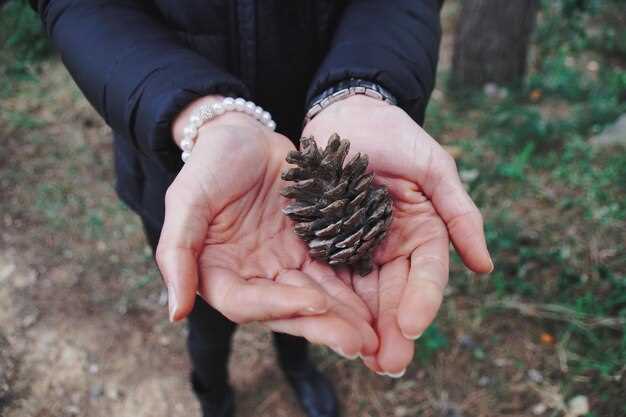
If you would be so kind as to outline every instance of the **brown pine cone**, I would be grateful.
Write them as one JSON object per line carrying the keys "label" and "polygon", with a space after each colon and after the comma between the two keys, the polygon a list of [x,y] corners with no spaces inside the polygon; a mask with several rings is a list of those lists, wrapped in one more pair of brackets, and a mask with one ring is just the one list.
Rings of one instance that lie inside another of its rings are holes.
{"label": "brown pine cone", "polygon": [[384,238],[392,220],[392,202],[386,187],[372,184],[374,173],[366,173],[368,162],[368,155],[356,153],[344,167],[344,162],[350,146],[349,141],[333,133],[324,151],[319,149],[313,138],[301,138],[301,151],[290,151],[286,159],[288,163],[297,165],[282,173],[282,178],[295,184],[286,187],[280,192],[283,196],[294,199],[292,204],[283,209],[283,213],[295,222],[294,232],[308,244],[310,255],[314,258],[324,260],[331,265],[351,265],[360,276],[367,275],[373,268],[373,251]]}

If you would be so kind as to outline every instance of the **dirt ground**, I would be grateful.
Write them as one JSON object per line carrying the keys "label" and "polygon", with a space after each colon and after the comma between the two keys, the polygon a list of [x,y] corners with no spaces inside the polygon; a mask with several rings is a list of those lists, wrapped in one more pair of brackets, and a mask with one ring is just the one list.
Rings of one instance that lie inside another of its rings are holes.
{"label": "dirt ground", "polygon": [[[137,218],[117,200],[114,191],[110,133],[79,92],[57,59],[43,66],[41,83],[21,85],[15,97],[0,104],[7,112],[0,116],[0,313],[0,415],[4,417],[116,416],[123,417],[200,416],[189,387],[184,325],[167,322],[164,293]],[[568,409],[561,390],[568,367],[559,346],[548,339],[542,326],[518,313],[486,315],[475,299],[455,293],[455,280],[468,279],[466,273],[453,277],[448,296],[436,325],[446,334],[446,347],[429,356],[419,355],[402,379],[396,380],[372,374],[356,361],[347,361],[317,346],[313,353],[319,366],[336,383],[345,416],[395,417],[414,416],[433,417],[563,415]],[[303,416],[277,367],[267,330],[252,324],[237,330],[230,367],[237,398],[238,416]],[[450,36],[444,38],[443,65],[449,62]],[[419,343],[433,343],[430,338]]]}
{"label": "dirt ground", "polygon": [[[7,108],[27,110],[38,124],[22,121],[14,125],[3,119],[2,132],[8,143],[1,155],[2,226],[0,247],[0,414],[7,417],[38,416],[147,416],[196,415],[200,413],[186,381],[189,367],[184,344],[185,326],[169,324],[166,317],[165,295],[136,217],[118,202],[113,189],[110,133],[73,86],[61,63],[54,61],[45,67],[46,82],[40,85],[27,85],[18,100],[3,103]],[[444,376],[413,368],[405,379],[397,381],[371,374],[358,364],[342,360],[321,347],[313,351],[320,366],[337,384],[347,415],[400,416],[422,409],[448,409],[451,403],[444,390],[429,386]],[[302,416],[275,362],[267,330],[253,325],[238,330],[230,369],[240,416]]]}
{"label": "dirt ground", "polygon": [[[122,248],[110,250],[121,261],[118,267],[92,269],[94,265],[72,257],[61,259],[46,247],[46,236],[37,237],[31,227],[4,227],[0,249],[0,305],[2,382],[9,387],[7,394],[0,390],[0,411],[4,417],[45,416],[198,416],[199,411],[187,383],[188,363],[184,346],[184,327],[167,322],[163,296],[155,277],[135,294],[131,308],[119,302],[134,285],[116,278],[127,250],[142,250],[140,236],[133,244],[121,243]],[[529,399],[538,403],[541,397],[531,388],[541,380],[541,370],[531,374],[522,363],[536,363],[535,355],[554,360],[558,359],[531,341],[536,329],[505,317],[482,325],[495,326],[492,333],[505,334],[501,348],[494,351],[494,360],[476,367],[471,344],[481,343],[460,332],[451,350],[439,355],[426,367],[412,366],[404,378],[397,381],[371,374],[358,364],[341,359],[319,347],[314,353],[320,366],[334,380],[341,395],[346,416],[456,416],[528,415]],[[268,333],[259,326],[246,326],[237,332],[231,366],[231,379],[237,394],[238,416],[301,416],[293,396],[276,366]],[[81,251],[79,242],[64,240],[63,250]],[[84,250],[97,250],[97,245]]]}

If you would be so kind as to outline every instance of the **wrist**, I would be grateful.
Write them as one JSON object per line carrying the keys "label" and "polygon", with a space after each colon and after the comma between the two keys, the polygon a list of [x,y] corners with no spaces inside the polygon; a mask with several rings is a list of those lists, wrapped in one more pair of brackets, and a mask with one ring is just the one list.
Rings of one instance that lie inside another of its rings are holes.
{"label": "wrist", "polygon": [[306,124],[327,108],[356,96],[363,96],[385,103],[395,105],[397,102],[396,98],[387,90],[382,86],[374,82],[362,79],[354,78],[350,78],[339,82],[325,90],[313,99],[306,114],[304,123]]}
{"label": "wrist", "polygon": [[355,95],[334,103],[330,105],[322,111],[314,118],[305,122],[304,131],[311,128],[315,130],[321,126],[335,125],[339,123],[339,125],[349,125],[365,118],[370,118],[375,114],[388,111],[397,107],[393,106],[388,103],[369,97],[362,95]]}
{"label": "wrist", "polygon": [[214,95],[210,95],[195,100],[189,104],[177,115],[172,124],[172,137],[176,144],[180,147],[180,143],[182,142],[184,135],[183,131],[187,124],[191,115],[196,113],[202,106],[208,105],[222,101],[224,96]]}
{"label": "wrist", "polygon": [[336,108],[334,109],[347,108],[384,107],[388,107],[391,103],[386,102],[381,100],[364,95],[353,95],[345,99],[332,104],[327,108],[329,109]]}
{"label": "wrist", "polygon": [[182,150],[181,159],[185,162],[190,158],[192,149],[196,142],[201,131],[206,131],[205,125],[209,125],[213,128],[226,125],[231,127],[252,122],[266,127],[273,131],[277,127],[269,112],[252,102],[241,98],[228,97],[224,98],[210,96],[195,101],[178,116],[173,124],[173,130],[172,135],[175,141]]}

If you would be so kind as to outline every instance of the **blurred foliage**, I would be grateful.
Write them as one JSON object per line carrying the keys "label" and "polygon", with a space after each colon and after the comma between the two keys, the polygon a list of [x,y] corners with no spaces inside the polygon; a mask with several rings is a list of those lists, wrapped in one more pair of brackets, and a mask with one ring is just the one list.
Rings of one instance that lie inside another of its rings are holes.
{"label": "blurred foliage", "polygon": [[37,78],[36,64],[51,55],[52,50],[49,42],[43,32],[41,22],[26,0],[11,0],[0,7],[0,94],[6,95],[14,90],[13,83],[25,80],[32,80]]}
{"label": "blurred foliage", "polygon": [[541,21],[535,32],[536,43],[546,51],[554,51],[565,47],[571,52],[580,52],[588,50],[598,50],[610,55],[620,55],[626,58],[626,34],[623,29],[626,18],[623,0],[541,0]]}
{"label": "blurred foliage", "polygon": [[[453,141],[464,150],[460,163],[460,172],[478,172],[468,183],[471,193],[486,214],[488,244],[497,264],[489,282],[473,286],[462,283],[457,287],[465,293],[481,297],[492,295],[501,300],[516,300],[529,306],[538,305],[560,312],[555,323],[546,318],[544,326],[556,335],[567,355],[570,376],[562,383],[565,392],[574,392],[576,379],[593,382],[599,397],[613,399],[623,395],[623,381],[626,376],[626,251],[623,244],[626,227],[626,154],[623,147],[596,147],[588,140],[626,112],[626,2],[615,0],[543,0],[533,44],[530,69],[525,85],[515,88],[494,86],[444,103],[432,102],[427,119],[429,130],[436,136],[452,130],[471,128],[467,138]],[[625,415],[626,405],[612,402],[598,415]],[[597,251],[611,253],[601,261],[593,261]],[[594,321],[610,320],[611,326],[590,325]],[[457,258],[456,270],[463,270]]]}

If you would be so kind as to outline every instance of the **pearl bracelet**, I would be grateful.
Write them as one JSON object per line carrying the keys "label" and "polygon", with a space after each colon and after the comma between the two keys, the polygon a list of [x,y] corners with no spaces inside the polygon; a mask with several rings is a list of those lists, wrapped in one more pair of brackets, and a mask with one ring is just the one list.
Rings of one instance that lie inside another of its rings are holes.
{"label": "pearl bracelet", "polygon": [[235,111],[245,113],[251,116],[272,130],[275,130],[276,124],[269,113],[254,103],[241,98],[226,97],[220,102],[202,105],[199,109],[190,116],[188,125],[183,130],[183,139],[180,144],[182,151],[181,159],[186,163],[190,156],[198,135],[198,131],[201,126],[207,122],[229,111]]}

